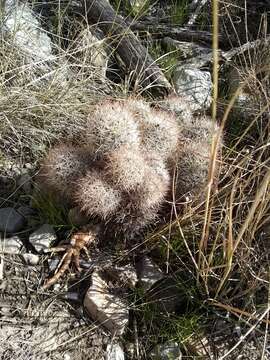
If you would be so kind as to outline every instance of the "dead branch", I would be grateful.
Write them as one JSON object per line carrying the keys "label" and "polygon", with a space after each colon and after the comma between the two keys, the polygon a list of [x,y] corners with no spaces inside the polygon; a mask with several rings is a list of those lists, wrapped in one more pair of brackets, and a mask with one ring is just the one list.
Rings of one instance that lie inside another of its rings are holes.
{"label": "dead branch", "polygon": [[[204,45],[210,45],[212,42],[212,32],[193,30],[189,28],[177,27],[166,24],[158,24],[148,20],[146,21],[138,21],[130,24],[130,28],[135,31],[141,31],[147,32],[151,34],[153,38],[160,38],[169,37],[176,40],[189,42],[193,42],[198,43]],[[219,41],[220,47],[225,49],[229,47],[228,39],[226,39],[223,35],[219,34]],[[233,41],[233,39],[230,40]]]}
{"label": "dead branch", "polygon": [[112,47],[124,64],[127,73],[133,75],[133,81],[141,86],[145,90],[149,90],[152,88],[158,89],[162,95],[166,95],[171,88],[169,83],[159,67],[151,57],[145,47],[141,43],[121,16],[118,16],[107,0],[81,0],[88,20],[92,24],[98,24],[99,27],[110,40]]}
{"label": "dead branch", "polygon": [[270,40],[270,36],[266,36],[265,38],[255,40],[244,44],[239,47],[234,48],[226,52],[223,52],[222,55],[225,59],[226,61],[230,61],[234,58],[242,55],[248,51],[249,52],[253,51],[254,52],[258,51],[259,49],[261,50],[264,48],[269,51]]}

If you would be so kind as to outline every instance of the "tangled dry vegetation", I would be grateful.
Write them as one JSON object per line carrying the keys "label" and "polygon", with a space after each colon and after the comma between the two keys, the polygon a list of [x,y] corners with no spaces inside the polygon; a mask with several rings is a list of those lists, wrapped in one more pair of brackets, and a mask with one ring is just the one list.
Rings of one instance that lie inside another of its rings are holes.
{"label": "tangled dry vegetation", "polygon": [[[0,54],[1,63],[0,68],[1,93],[0,116],[0,148],[4,155],[2,160],[9,159],[15,159],[22,166],[26,161],[36,162],[46,153],[48,145],[64,138],[71,141],[80,142],[78,135],[83,131],[90,106],[101,98],[112,95],[112,89],[109,79],[104,84],[104,76],[88,54],[94,45],[81,43],[74,39],[70,38],[68,47],[64,50],[54,42],[53,47],[53,54],[50,61],[37,58],[29,59],[29,54],[19,48],[14,39],[2,30]],[[77,31],[79,35],[85,33],[85,28],[78,24]],[[114,85],[114,94],[121,94],[122,89]],[[92,52],[100,54],[96,49]]]}
{"label": "tangled dry vegetation", "polygon": [[[56,56],[52,61],[52,71],[32,62],[28,63],[9,38],[2,34],[0,50],[0,168],[12,177],[6,166],[11,160],[22,167],[28,162],[42,166],[38,176],[40,186],[69,207],[78,205],[89,218],[96,218],[108,225],[113,223],[116,231],[121,231],[128,235],[136,234],[161,217],[160,225],[141,241],[149,252],[157,253],[156,260],[165,272],[175,273],[184,272],[189,279],[183,288],[193,306],[192,311],[181,315],[181,319],[169,317],[169,330],[164,328],[163,338],[181,340],[188,350],[188,341],[195,328],[184,331],[196,317],[201,325],[197,335],[203,337],[202,328],[207,333],[217,317],[225,316],[230,324],[240,324],[243,336],[225,351],[235,357],[233,350],[241,346],[251,333],[265,337],[259,352],[262,359],[265,354],[269,324],[269,287],[270,159],[269,144],[270,132],[269,109],[269,70],[265,68],[263,50],[240,55],[234,66],[240,78],[239,86],[219,100],[219,127],[206,116],[192,116],[183,99],[172,97],[162,101],[150,102],[129,96],[126,86],[101,81],[101,77],[91,63],[87,63],[89,48],[79,47],[72,39],[66,50],[55,48]],[[147,332],[152,345],[160,329],[160,313],[146,312],[146,303],[135,303],[140,316],[147,319]],[[239,95],[248,94],[249,104],[248,111],[244,111]],[[7,200],[6,196],[0,199],[4,204]],[[148,339],[143,342],[147,347]]]}

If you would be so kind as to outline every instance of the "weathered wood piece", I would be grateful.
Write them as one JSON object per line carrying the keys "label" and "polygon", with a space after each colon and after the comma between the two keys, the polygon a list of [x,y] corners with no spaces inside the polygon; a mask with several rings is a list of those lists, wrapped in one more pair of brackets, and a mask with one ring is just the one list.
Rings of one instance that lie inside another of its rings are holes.
{"label": "weathered wood piece", "polygon": [[[151,34],[153,38],[160,38],[169,37],[176,40],[189,42],[193,42],[198,43],[204,45],[208,45],[212,44],[212,33],[207,31],[203,31],[193,30],[189,28],[179,27],[174,26],[167,24],[160,24],[153,22],[157,19],[153,19],[153,21],[139,21],[130,24],[130,28],[134,31],[143,31],[147,32]],[[219,43],[221,47],[225,49],[230,47],[229,41],[226,37],[219,33]],[[229,39],[233,42],[235,39]]]}
{"label": "weathered wood piece", "polygon": [[270,35],[266,36],[266,37],[249,42],[246,43],[238,47],[236,47],[226,52],[222,52],[222,56],[226,61],[230,61],[234,58],[238,57],[245,54],[247,52],[249,52],[250,56],[252,53],[254,57],[254,52],[259,52],[268,53],[268,54],[267,58],[265,53],[266,60],[266,62],[269,57],[270,49]]}
{"label": "weathered wood piece", "polygon": [[99,28],[103,31],[105,35],[111,39],[111,46],[124,64],[126,68],[126,72],[130,75],[135,85],[139,85],[145,90],[157,89],[160,94],[165,95],[171,90],[171,86],[159,67],[149,54],[146,48],[142,45],[129,26],[122,17],[117,14],[107,0],[82,0],[82,4],[84,8],[88,21],[93,24],[98,23]]}

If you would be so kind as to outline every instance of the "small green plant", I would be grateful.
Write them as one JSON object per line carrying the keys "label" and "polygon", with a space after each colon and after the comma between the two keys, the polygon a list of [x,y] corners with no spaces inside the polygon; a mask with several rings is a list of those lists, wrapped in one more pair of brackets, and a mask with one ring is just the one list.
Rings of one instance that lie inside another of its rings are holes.
{"label": "small green plant", "polygon": [[59,229],[66,228],[72,228],[72,224],[70,222],[68,218],[68,209],[64,206],[55,201],[55,197],[50,193],[45,193],[39,189],[37,187],[33,196],[31,202],[32,207],[38,211],[38,215],[36,219],[37,224],[39,222],[44,223],[44,221],[50,224]]}
{"label": "small green plant", "polygon": [[[134,312],[135,316],[140,327],[145,327],[144,344],[146,348],[153,348],[157,345],[169,341],[175,341],[181,344],[187,339],[195,333],[199,333],[203,320],[203,315],[206,311],[201,304],[200,297],[197,292],[196,285],[191,279],[185,279],[181,276],[176,276],[173,282],[170,278],[164,281],[162,285],[158,284],[156,290],[152,289],[146,292],[140,287],[135,289],[133,294]],[[166,310],[174,303],[178,303],[177,310],[174,312]],[[171,288],[175,288],[173,296],[170,291]],[[176,296],[175,300],[171,299]]]}
{"label": "small green plant", "polygon": [[177,56],[178,51],[177,50],[173,50],[167,49],[166,53],[164,53],[164,49],[163,48],[159,42],[157,42],[153,44],[149,50],[149,51],[151,55],[161,68],[164,72],[169,80],[171,80],[173,73],[175,68],[179,62],[178,55]]}
{"label": "small green plant", "polygon": [[188,13],[188,9],[189,1],[187,0],[173,0],[173,3],[171,7],[170,15],[170,19],[173,24],[180,25],[184,24],[186,17]]}
{"label": "small green plant", "polygon": [[133,1],[127,0],[112,0],[111,3],[117,13],[120,10],[124,11],[125,13],[137,18],[138,18],[144,15],[148,12],[149,8],[152,4],[150,4],[154,1],[150,0],[131,0]]}

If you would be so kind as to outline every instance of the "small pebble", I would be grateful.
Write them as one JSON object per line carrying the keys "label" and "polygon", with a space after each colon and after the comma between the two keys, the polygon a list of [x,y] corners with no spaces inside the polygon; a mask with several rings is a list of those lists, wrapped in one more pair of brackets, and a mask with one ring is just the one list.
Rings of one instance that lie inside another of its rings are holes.
{"label": "small pebble", "polygon": [[22,255],[24,259],[27,264],[35,266],[36,265],[38,265],[39,261],[39,255],[34,254],[30,253],[26,253]]}
{"label": "small pebble", "polygon": [[30,235],[29,240],[30,242],[35,248],[38,252],[42,252],[50,247],[53,242],[57,239],[55,232],[52,226],[48,224],[44,224],[34,232]]}
{"label": "small pebble", "polygon": [[125,358],[124,353],[122,349],[119,344],[109,344],[107,345],[106,354],[106,360],[124,360]]}

